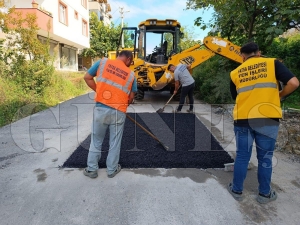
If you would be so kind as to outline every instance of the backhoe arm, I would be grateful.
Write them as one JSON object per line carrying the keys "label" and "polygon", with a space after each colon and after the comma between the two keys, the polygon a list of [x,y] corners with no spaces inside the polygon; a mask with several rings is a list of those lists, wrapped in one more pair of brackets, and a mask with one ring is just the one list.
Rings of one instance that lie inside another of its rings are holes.
{"label": "backhoe arm", "polygon": [[[179,63],[184,64],[191,65],[190,70],[204,62],[212,57],[216,54],[220,55],[227,58],[239,63],[243,63],[240,53],[240,47],[234,44],[227,40],[217,37],[213,37],[209,36],[204,38],[203,43],[206,49],[200,49],[201,45],[199,44],[192,47],[170,57],[168,61],[168,64],[178,65]],[[165,70],[163,76],[157,81],[152,83],[152,88],[155,90],[159,90],[174,80],[173,74],[166,70],[167,65],[157,70]],[[155,81],[154,76],[155,70],[149,70],[149,74],[152,79],[150,80]]]}
{"label": "backhoe arm", "polygon": [[[215,55],[213,52],[207,49],[197,49],[201,46],[199,44],[188,49],[169,58],[168,64],[178,65],[179,63],[184,64],[191,65],[191,69],[192,69],[210,58]],[[171,74],[167,69],[167,64],[165,67],[158,69],[166,71],[164,73],[158,81],[152,84],[152,88],[155,90],[159,90],[163,88],[167,84],[173,81],[174,81],[174,77],[173,73]],[[155,76],[153,72],[157,72],[157,68],[156,71],[154,70],[149,70],[149,75]]]}
{"label": "backhoe arm", "polygon": [[241,63],[243,62],[242,58],[240,54],[240,46],[235,45],[229,41],[218,37],[216,37],[208,36],[204,38],[203,43],[206,47],[215,53],[222,56],[232,60],[236,62]]}

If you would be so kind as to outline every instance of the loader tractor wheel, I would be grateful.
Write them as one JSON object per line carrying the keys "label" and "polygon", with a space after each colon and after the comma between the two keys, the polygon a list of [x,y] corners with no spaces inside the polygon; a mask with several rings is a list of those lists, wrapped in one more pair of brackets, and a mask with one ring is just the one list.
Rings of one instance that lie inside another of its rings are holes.
{"label": "loader tractor wheel", "polygon": [[144,91],[140,89],[138,89],[138,90],[135,94],[135,100],[142,100],[144,97]]}

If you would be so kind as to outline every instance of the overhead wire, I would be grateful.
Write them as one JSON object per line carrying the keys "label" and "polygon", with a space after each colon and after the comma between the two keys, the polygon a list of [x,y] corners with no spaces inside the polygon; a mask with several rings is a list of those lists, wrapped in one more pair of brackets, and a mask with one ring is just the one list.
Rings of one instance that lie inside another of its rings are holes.
{"label": "overhead wire", "polygon": [[[112,15],[116,13],[119,9],[120,8],[121,8],[119,4],[112,0],[109,1],[111,2],[117,6],[117,8],[112,14]],[[120,18],[119,16],[115,22],[116,23]]]}

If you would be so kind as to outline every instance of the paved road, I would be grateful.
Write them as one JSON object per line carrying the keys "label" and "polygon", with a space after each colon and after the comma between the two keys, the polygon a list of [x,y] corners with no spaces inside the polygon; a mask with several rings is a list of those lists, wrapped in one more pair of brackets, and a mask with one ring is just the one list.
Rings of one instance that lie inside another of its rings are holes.
{"label": "paved road", "polygon": [[[300,203],[299,198],[300,178],[299,174],[300,164],[279,153],[276,154],[276,164],[274,168],[274,187],[279,193],[278,200],[267,205],[259,205],[255,200],[257,183],[255,158],[252,161],[253,169],[249,171],[245,186],[246,199],[242,202],[236,202],[226,190],[226,186],[232,176],[232,172],[226,172],[222,169],[209,169],[205,170],[193,169],[125,169],[113,179],[107,179],[105,169],[99,170],[99,177],[93,180],[83,175],[81,169],[63,169],[59,168],[74,150],[90,133],[93,103],[93,94],[88,94],[70,100],[50,109],[20,120],[10,125],[0,129],[0,224],[26,224],[30,225],[39,224],[45,225],[62,224],[104,224],[121,225],[168,224],[172,225],[187,224],[228,225],[255,224],[299,224]],[[234,157],[234,142],[230,118],[222,117],[218,114],[212,113],[210,105],[196,103],[196,113],[199,118],[212,132],[228,152]],[[170,96],[167,92],[158,95],[147,93],[144,101],[136,102],[129,111],[142,112],[154,112],[163,106]],[[165,112],[171,112],[176,103],[171,101],[172,105],[165,108]]]}

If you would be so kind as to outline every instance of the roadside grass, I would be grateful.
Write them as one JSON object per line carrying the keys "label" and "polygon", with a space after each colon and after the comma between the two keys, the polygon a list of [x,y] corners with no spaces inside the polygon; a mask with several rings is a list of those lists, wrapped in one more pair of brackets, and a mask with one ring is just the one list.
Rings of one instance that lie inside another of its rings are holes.
{"label": "roadside grass", "polygon": [[[83,80],[84,72],[55,71],[51,79],[49,86],[45,88],[42,95],[37,95],[32,92],[25,92],[19,84],[10,79],[5,78],[4,76],[0,76],[0,127],[1,127],[26,117],[32,114],[56,105],[62,102],[86,93],[90,90]],[[300,109],[300,91],[297,91],[290,96],[281,104],[284,109],[291,108]]]}
{"label": "roadside grass", "polygon": [[0,76],[0,127],[4,126],[11,123],[35,113],[56,105],[59,103],[78,96],[87,93],[89,90],[83,79],[84,73],[82,72],[59,71],[55,71],[50,82],[50,85],[44,89],[43,94],[39,95],[30,92],[26,92],[22,90],[21,85],[17,84],[13,80],[4,78]]}

